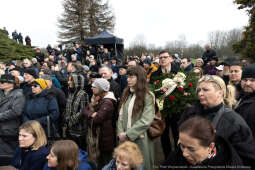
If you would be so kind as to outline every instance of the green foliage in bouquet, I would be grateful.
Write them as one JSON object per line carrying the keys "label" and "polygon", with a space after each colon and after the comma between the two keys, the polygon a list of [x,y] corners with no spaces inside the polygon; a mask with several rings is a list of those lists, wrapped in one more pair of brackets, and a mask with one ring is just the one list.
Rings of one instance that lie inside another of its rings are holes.
{"label": "green foliage in bouquet", "polygon": [[[156,100],[156,101],[161,99],[163,106],[162,108],[159,103],[161,102],[158,102],[161,112],[164,116],[168,116],[171,117],[171,115],[178,113],[182,113],[187,107],[187,105],[190,105],[194,103],[197,99],[196,88],[198,79],[196,77],[196,73],[186,73],[183,71],[179,71],[176,75],[172,73],[167,73],[160,76],[154,77],[152,77],[153,82],[150,86],[151,91],[155,94]],[[179,73],[181,75],[185,75],[185,78],[183,78],[182,84],[179,83],[175,81],[176,85],[172,85],[170,80],[175,80],[177,74],[179,77]],[[171,87],[173,91],[169,94],[168,95],[168,90],[171,89]],[[166,85],[167,84],[170,86],[166,87]],[[175,88],[173,87],[176,86]]]}

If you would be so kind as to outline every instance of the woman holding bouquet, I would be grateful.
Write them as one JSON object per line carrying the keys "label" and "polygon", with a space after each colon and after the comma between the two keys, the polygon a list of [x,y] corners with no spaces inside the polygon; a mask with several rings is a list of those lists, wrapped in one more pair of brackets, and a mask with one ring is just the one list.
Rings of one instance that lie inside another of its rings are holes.
{"label": "woman holding bouquet", "polygon": [[146,79],[146,74],[143,68],[139,66],[131,67],[127,70],[128,79],[127,77],[128,87],[124,91],[120,102],[120,106],[121,106],[119,114],[118,123],[118,132],[117,132],[120,143],[128,140],[136,143],[143,154],[145,166],[147,170],[153,170],[154,150],[153,141],[147,136],[147,131],[151,124],[153,120],[155,115],[154,100],[154,94],[150,93]]}

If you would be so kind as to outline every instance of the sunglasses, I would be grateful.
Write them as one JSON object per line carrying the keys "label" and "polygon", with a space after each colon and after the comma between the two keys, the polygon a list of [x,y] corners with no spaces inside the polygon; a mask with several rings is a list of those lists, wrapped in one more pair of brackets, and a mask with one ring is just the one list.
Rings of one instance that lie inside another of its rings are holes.
{"label": "sunglasses", "polygon": [[164,59],[162,58],[166,59],[171,56],[160,56],[159,59]]}
{"label": "sunglasses", "polygon": [[217,85],[221,90],[222,88],[218,81],[216,81],[212,75],[205,75],[205,76],[201,78],[198,82],[198,83],[205,82],[212,82]]}
{"label": "sunglasses", "polygon": [[40,85],[38,84],[33,84],[30,86],[35,87],[40,87]]}

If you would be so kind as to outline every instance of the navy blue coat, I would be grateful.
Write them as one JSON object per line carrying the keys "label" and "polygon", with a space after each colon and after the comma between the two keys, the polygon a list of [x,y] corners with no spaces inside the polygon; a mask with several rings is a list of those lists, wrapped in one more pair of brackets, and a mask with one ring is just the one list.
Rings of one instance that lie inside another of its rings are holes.
{"label": "navy blue coat", "polygon": [[[92,170],[90,166],[87,161],[87,156],[88,156],[87,152],[84,151],[80,149],[79,152],[79,158],[81,162],[80,163],[77,169],[75,170]],[[48,167],[47,163],[46,163],[43,169],[44,170],[56,170],[56,168],[52,168]]]}
{"label": "navy blue coat", "polygon": [[28,97],[25,106],[24,111],[22,116],[24,122],[31,120],[37,120],[42,126],[47,136],[48,136],[47,127],[47,116],[51,117],[50,118],[50,123],[51,135],[53,135],[53,124],[56,130],[60,129],[59,128],[59,123],[58,125],[59,119],[59,114],[60,116],[58,105],[56,98],[52,95],[51,95],[49,90],[45,90],[40,93],[41,94],[35,95],[33,94]]}
{"label": "navy blue coat", "polygon": [[46,147],[42,146],[37,150],[26,149],[18,147],[15,153],[14,158],[11,165],[20,170],[42,170],[44,165],[46,162],[46,158],[49,153],[48,149]]}

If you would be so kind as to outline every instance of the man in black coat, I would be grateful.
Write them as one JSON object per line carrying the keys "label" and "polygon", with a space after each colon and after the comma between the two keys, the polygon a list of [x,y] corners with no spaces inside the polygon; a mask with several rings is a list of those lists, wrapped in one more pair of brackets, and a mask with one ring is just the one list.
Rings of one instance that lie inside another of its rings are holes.
{"label": "man in black coat", "polygon": [[205,67],[206,65],[209,61],[212,61],[210,60],[214,57],[216,57],[216,53],[215,50],[214,50],[210,47],[211,46],[207,44],[206,46],[205,44],[205,52],[203,54],[202,58],[204,62]]}
{"label": "man in black coat", "polygon": [[163,73],[172,73],[176,74],[179,70],[180,69],[178,65],[173,62],[174,60],[173,58],[168,51],[162,51],[159,53],[160,65],[160,66],[157,71],[153,72],[151,75],[150,83],[153,83],[153,79],[152,78],[156,76],[160,76]]}
{"label": "man in black coat", "polygon": [[[179,119],[179,115],[181,114],[173,114],[171,118],[167,117],[165,117],[166,127],[161,137],[161,141],[163,150],[165,157],[166,158],[167,158],[172,149],[171,148],[171,144],[169,135],[170,125],[172,130],[175,144],[177,141],[178,132],[177,127],[178,129],[177,123]],[[153,77],[156,77],[161,75],[164,73],[172,73],[176,74],[179,70],[179,65],[175,64],[173,58],[168,51],[162,51],[159,53],[160,65],[160,66],[157,71],[156,71],[151,74],[150,83],[154,83],[153,81]]]}
{"label": "man in black coat", "polygon": [[235,110],[238,113],[242,116],[249,126],[250,127],[254,137],[255,137],[255,64],[248,65],[250,66],[245,67],[242,73],[242,77],[241,84],[242,90],[244,95],[241,98]]}
{"label": "man in black coat", "polygon": [[0,166],[3,166],[10,165],[12,159],[15,152],[16,148],[18,145],[18,129],[21,123],[21,116],[25,103],[25,98],[21,90],[16,88],[15,83],[15,77],[9,74],[5,74],[1,76],[0,81]]}
{"label": "man in black coat", "polygon": [[121,90],[120,86],[116,81],[112,79],[112,75],[113,73],[111,69],[112,68],[110,68],[106,66],[103,67],[102,66],[99,70],[99,74],[103,77],[101,78],[107,79],[110,84],[110,91],[112,91],[113,92],[115,97],[118,101],[120,100]]}

